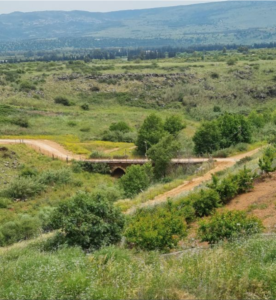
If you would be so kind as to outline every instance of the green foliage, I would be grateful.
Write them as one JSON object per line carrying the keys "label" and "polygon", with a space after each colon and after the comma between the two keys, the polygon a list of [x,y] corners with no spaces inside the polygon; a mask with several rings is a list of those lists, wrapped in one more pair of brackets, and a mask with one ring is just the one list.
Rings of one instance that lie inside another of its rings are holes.
{"label": "green foliage", "polygon": [[230,66],[234,66],[236,63],[236,59],[235,58],[231,58],[227,61],[227,65]]}
{"label": "green foliage", "polygon": [[43,185],[63,185],[67,184],[72,183],[73,179],[72,178],[72,174],[70,170],[65,168],[61,168],[63,169],[55,170],[51,170],[45,171],[39,175],[38,182],[42,184]]}
{"label": "green foliage", "polygon": [[68,98],[61,96],[57,96],[54,100],[56,104],[61,104],[65,106],[71,106],[72,104],[69,100]]}
{"label": "green foliage", "polygon": [[148,188],[152,180],[152,168],[150,164],[146,164],[142,166],[138,165],[132,165],[126,169],[126,174],[121,177],[119,181],[119,183],[123,189],[126,196],[131,198]]}
{"label": "green foliage", "polygon": [[150,114],[144,121],[138,133],[138,137],[136,142],[137,150],[140,154],[145,154],[148,149],[152,146],[158,143],[160,139],[164,136],[165,132],[164,130],[164,126],[161,118],[154,114]]}
{"label": "green foliage", "polygon": [[201,221],[198,231],[198,235],[202,241],[206,241],[212,243],[216,243],[222,240],[228,239],[227,240],[239,237],[253,234],[261,232],[263,228],[261,221],[257,217],[251,216],[247,216],[244,211],[228,211],[220,213],[215,213],[209,220],[205,220]]}
{"label": "green foliage", "polygon": [[181,238],[185,237],[187,234],[187,229],[185,221],[183,217],[175,210],[169,206],[169,209],[159,208],[145,209],[137,211],[134,216],[130,218],[125,231],[125,235],[128,243],[135,245],[135,247],[146,250],[154,250],[167,251],[172,248],[176,247]]}
{"label": "green foliage", "polygon": [[18,220],[8,222],[1,226],[0,229],[0,246],[10,245],[11,244],[19,241],[22,240],[28,239],[33,237],[39,233],[41,224],[40,220],[36,217],[32,217],[26,214],[19,216]]}
{"label": "green foliage", "polygon": [[238,183],[235,177],[231,175],[225,178],[220,182],[219,181],[217,177],[218,176],[212,175],[212,183],[208,185],[208,187],[214,189],[219,195],[220,199],[224,205],[225,204],[227,203],[231,200],[238,194]]}
{"label": "green foliage", "polygon": [[176,115],[172,115],[172,116],[166,118],[164,125],[164,129],[170,134],[174,135],[178,134],[181,130],[185,128],[185,126],[180,116]]}
{"label": "green foliage", "polygon": [[110,169],[107,163],[92,163],[85,161],[73,161],[72,166],[72,170],[76,173],[80,173],[78,172],[84,171],[92,173],[106,174],[110,174]]}
{"label": "green foliage", "polygon": [[269,147],[267,148],[266,148],[263,156],[260,160],[259,158],[259,166],[261,170],[262,171],[266,173],[272,172],[275,171],[275,167],[273,167],[273,163],[275,155],[275,148],[273,147]]}
{"label": "green foliage", "polygon": [[89,110],[89,105],[86,103],[81,105],[81,109],[87,111]]}
{"label": "green foliage", "polygon": [[248,119],[252,126],[255,126],[257,128],[263,128],[264,126],[267,121],[265,118],[266,117],[262,114],[259,114],[255,111],[254,110],[249,114]]}
{"label": "green foliage", "polygon": [[136,139],[136,135],[134,132],[116,131],[110,131],[110,130],[104,132],[102,138],[103,141],[120,142],[127,142],[131,143],[135,141]]}
{"label": "green foliage", "polygon": [[162,138],[158,143],[153,146],[148,150],[147,155],[152,161],[154,165],[154,173],[156,178],[160,178],[165,176],[168,168],[170,164],[171,159],[176,156],[177,153],[180,149],[180,144],[175,138],[173,135],[167,135]]}
{"label": "green foliage", "polygon": [[252,171],[251,170],[246,168],[246,166],[244,166],[244,168],[237,173],[239,174],[234,175],[234,179],[237,183],[238,187],[238,194],[245,193],[246,193],[252,190],[254,186],[253,185],[254,179],[256,175],[252,173]]}
{"label": "green foliage", "polygon": [[196,132],[193,138],[195,145],[194,149],[196,154],[212,153],[212,152],[220,149],[227,148],[233,145],[240,143],[251,143],[251,135],[252,135],[250,123],[244,116],[240,115],[230,114],[226,113],[220,117],[216,120],[202,124]]}
{"label": "green foliage", "polygon": [[195,210],[195,214],[199,217],[207,216],[211,214],[215,209],[221,206],[221,203],[219,195],[216,191],[211,189],[212,190],[201,190],[199,193],[192,195],[193,202],[193,206]]}
{"label": "green foliage", "polygon": [[66,242],[71,245],[78,245],[85,249],[96,249],[119,242],[121,238],[121,234],[124,226],[124,217],[119,210],[112,205],[109,201],[100,198],[96,199],[90,194],[79,193],[76,196],[65,202],[60,203],[52,216],[52,224],[55,229],[60,229],[64,234]]}
{"label": "green foliage", "polygon": [[193,138],[193,140],[195,144],[194,150],[196,154],[212,153],[212,152],[217,150],[220,149],[221,133],[216,123],[214,122],[207,122],[202,124],[196,132]]}
{"label": "green foliage", "polygon": [[32,197],[38,194],[39,194],[45,190],[45,185],[39,182],[33,178],[31,177],[18,177],[17,179],[10,183],[5,191],[3,191],[4,195],[5,195],[10,198],[24,200],[30,197]]}
{"label": "green foliage", "polygon": [[11,119],[11,123],[19,126],[24,128],[28,128],[29,126],[29,122],[27,118],[22,116],[20,117],[16,117]]}
{"label": "green foliage", "polygon": [[220,148],[226,148],[239,143],[250,143],[251,141],[251,129],[249,121],[246,120],[244,116],[240,115],[230,114],[227,113],[222,116],[218,118],[217,122],[221,135]]}
{"label": "green foliage", "polygon": [[7,198],[1,197],[0,198],[0,209],[6,208],[11,204],[11,200]]}
{"label": "green foliage", "polygon": [[125,133],[130,131],[131,130],[129,126],[126,122],[122,121],[121,121],[117,123],[112,123],[109,128],[110,131],[119,131]]}
{"label": "green foliage", "polygon": [[34,84],[28,81],[24,81],[22,82],[21,82],[20,86],[20,90],[26,92],[28,92],[32,90],[35,90],[36,88]]}

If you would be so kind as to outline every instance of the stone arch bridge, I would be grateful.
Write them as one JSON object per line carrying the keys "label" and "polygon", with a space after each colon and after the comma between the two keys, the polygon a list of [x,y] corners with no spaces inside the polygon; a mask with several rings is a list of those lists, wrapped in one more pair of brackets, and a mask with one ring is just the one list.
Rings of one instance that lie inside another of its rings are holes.
{"label": "stone arch bridge", "polygon": [[[87,159],[86,162],[90,162],[91,164],[104,163],[108,165],[110,169],[110,173],[115,176],[121,176],[126,173],[126,168],[132,165],[143,165],[143,164],[151,162],[149,159]],[[205,158],[181,158],[177,159],[172,159],[171,161],[172,165],[179,166],[177,165],[197,164],[201,164],[205,162],[209,162],[214,161],[206,158]],[[217,162],[221,159],[216,159]],[[225,161],[225,159],[222,160]]]}

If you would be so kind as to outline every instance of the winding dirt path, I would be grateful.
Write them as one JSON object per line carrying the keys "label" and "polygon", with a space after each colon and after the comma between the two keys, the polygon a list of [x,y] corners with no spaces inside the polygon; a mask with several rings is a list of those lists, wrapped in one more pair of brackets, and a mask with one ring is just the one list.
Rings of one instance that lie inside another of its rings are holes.
{"label": "winding dirt path", "polygon": [[190,181],[185,181],[177,187],[171,190],[157,196],[153,199],[133,207],[126,211],[126,214],[130,214],[134,212],[138,208],[146,207],[149,206],[153,206],[167,201],[168,198],[173,198],[182,194],[188,191],[191,191],[205,182],[211,180],[213,174],[217,172],[222,171],[233,166],[237,162],[245,157],[251,156],[257,153],[261,148],[257,148],[257,149],[225,159],[217,159],[215,163],[215,167],[203,175],[195,178]]}
{"label": "winding dirt path", "polygon": [[[228,158],[224,158],[216,159],[214,163],[215,167],[203,175],[195,178],[190,181],[185,181],[177,187],[169,191],[164,193],[157,196],[153,199],[132,208],[125,213],[131,213],[137,209],[137,208],[155,205],[167,201],[168,198],[172,198],[177,196],[185,192],[190,191],[199,186],[205,182],[210,180],[213,173],[224,170],[234,165],[238,161],[244,158],[244,157],[251,156],[258,152],[262,148],[257,148],[257,149],[241,154]],[[0,139],[0,144],[25,144],[29,146],[40,153],[45,155],[63,160],[82,160],[85,158],[80,155],[73,154],[65,149],[59,144],[55,142],[48,140],[29,140],[7,139]],[[207,159],[192,158],[190,159],[175,159],[172,161],[185,163],[186,162],[204,162],[209,160]],[[90,159],[86,161],[100,162],[102,160],[94,159]],[[121,160],[124,161],[128,161],[130,162],[135,160]],[[140,159],[140,161],[145,161],[147,160]],[[111,162],[115,160],[110,159]]]}

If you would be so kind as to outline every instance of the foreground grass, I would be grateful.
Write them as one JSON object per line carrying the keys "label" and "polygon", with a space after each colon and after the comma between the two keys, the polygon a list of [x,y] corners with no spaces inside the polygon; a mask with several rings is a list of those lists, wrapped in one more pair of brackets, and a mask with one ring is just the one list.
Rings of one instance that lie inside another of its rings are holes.
{"label": "foreground grass", "polygon": [[186,251],[180,256],[162,256],[157,253],[137,253],[133,251],[114,247],[105,248],[88,256],[78,248],[66,248],[51,252],[43,251],[45,242],[38,242],[22,247],[2,250],[0,261],[1,276],[0,281],[0,299],[7,299],[275,299],[276,293],[276,241],[274,236],[257,236],[251,239],[238,241],[205,250]]}

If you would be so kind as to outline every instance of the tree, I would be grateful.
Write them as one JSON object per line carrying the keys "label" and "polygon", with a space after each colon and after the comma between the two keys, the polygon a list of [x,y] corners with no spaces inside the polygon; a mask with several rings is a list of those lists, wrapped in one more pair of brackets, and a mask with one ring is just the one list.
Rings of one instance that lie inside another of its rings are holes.
{"label": "tree", "polygon": [[216,150],[220,149],[220,145],[221,135],[220,131],[216,123],[214,122],[207,122],[203,124],[202,124],[196,132],[193,138],[195,145],[194,149],[195,153],[200,155],[206,153],[211,153]]}
{"label": "tree", "polygon": [[179,152],[180,148],[180,142],[176,140],[174,136],[170,135],[167,135],[161,139],[159,143],[151,147],[151,149],[147,152],[148,156],[152,161],[154,165],[154,173],[156,178],[160,178],[166,175],[166,172],[170,163],[172,158],[176,156],[178,150]]}
{"label": "tree", "polygon": [[124,217],[118,208],[116,208],[108,201],[102,198],[97,198],[91,194],[84,193],[80,193],[66,202],[61,202],[55,210],[52,216],[51,222],[54,229],[60,229],[64,236],[66,242],[71,245],[78,245],[85,249],[97,249],[103,246],[114,244],[120,241],[122,232],[124,225]]}
{"label": "tree", "polygon": [[138,165],[133,165],[127,168],[126,170],[126,174],[121,177],[119,181],[120,184],[124,190],[124,192],[126,196],[131,198],[133,197],[147,188],[150,184],[152,180],[152,167],[150,164],[146,164],[142,166]]}
{"label": "tree", "polygon": [[185,126],[182,121],[181,117],[177,115],[173,115],[165,119],[164,127],[165,131],[166,131],[171,134],[175,135],[179,133]]}
{"label": "tree", "polygon": [[195,210],[195,214],[200,217],[207,216],[211,214],[215,209],[221,206],[219,194],[215,190],[209,189],[211,190],[201,190],[200,193],[194,195],[194,199],[193,206]]}
{"label": "tree", "polygon": [[160,139],[164,136],[165,133],[163,123],[161,118],[154,114],[150,114],[144,121],[138,133],[138,137],[136,143],[137,147],[137,151],[142,154],[145,154],[148,149],[152,146],[158,143]]}
{"label": "tree", "polygon": [[220,148],[226,148],[241,142],[248,143],[250,143],[251,139],[251,128],[250,124],[248,120],[246,120],[244,116],[240,115],[225,113],[224,115],[218,118],[217,123],[219,127],[221,134],[220,144]]}

